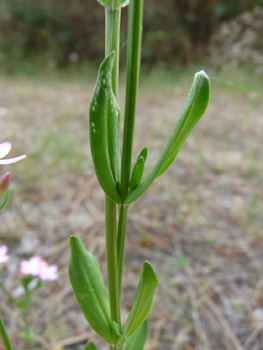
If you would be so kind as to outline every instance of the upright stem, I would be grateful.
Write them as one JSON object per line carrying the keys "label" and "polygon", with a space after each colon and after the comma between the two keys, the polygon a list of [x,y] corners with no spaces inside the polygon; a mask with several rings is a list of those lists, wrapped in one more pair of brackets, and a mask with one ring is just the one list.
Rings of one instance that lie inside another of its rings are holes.
{"label": "upright stem", "polygon": [[6,350],[13,350],[13,348],[10,341],[9,337],[6,331],[4,323],[2,318],[0,314],[0,334],[4,345]]}
{"label": "upright stem", "polygon": [[106,238],[106,246],[107,260],[108,282],[109,295],[111,314],[111,320],[119,324],[121,323],[120,314],[119,280],[118,273],[118,264],[117,241],[116,213],[116,204],[113,202],[105,194],[105,216]]}
{"label": "upright stem", "polygon": [[136,105],[137,87],[138,83],[141,53],[142,17],[143,19],[143,0],[131,0],[129,5],[128,26],[128,39],[127,62],[126,94],[125,113],[123,140],[122,160],[121,171],[121,197],[124,201],[128,194],[129,185],[131,169],[133,135],[135,114],[136,110]]}
{"label": "upright stem", "polygon": [[[120,292],[118,268],[117,238],[116,209],[116,204],[105,195],[105,215],[106,237],[107,264],[108,276],[108,284],[111,315],[111,320],[116,322],[117,324],[121,325],[120,307]],[[105,39],[105,56],[108,56],[114,49],[115,53],[115,60],[112,73],[112,85],[113,91],[117,99],[118,92],[119,52],[120,17],[121,11],[120,6],[116,7],[108,6],[105,9],[106,22]]]}
{"label": "upright stem", "polygon": [[118,259],[118,264],[119,270],[118,268],[119,278],[119,283],[120,289],[122,284],[123,264],[124,252],[125,242],[126,230],[126,226],[128,210],[128,208],[130,207],[121,205],[120,208],[119,217],[118,234],[117,239]]}
{"label": "upright stem", "polygon": [[105,54],[106,58],[112,51],[115,51],[115,62],[113,67],[112,76],[112,88],[117,100],[118,96],[119,72],[119,47],[120,39],[119,41],[120,31],[120,22],[121,10],[120,6],[112,8],[110,5],[105,8],[105,20],[106,24],[105,29],[105,38],[106,36],[105,45]]}

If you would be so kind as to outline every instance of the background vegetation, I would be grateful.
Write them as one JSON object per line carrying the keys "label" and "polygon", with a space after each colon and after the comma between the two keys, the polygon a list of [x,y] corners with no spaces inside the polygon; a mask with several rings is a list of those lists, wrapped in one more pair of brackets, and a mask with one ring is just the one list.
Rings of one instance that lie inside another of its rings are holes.
{"label": "background vegetation", "polygon": [[[64,66],[72,61],[101,60],[104,54],[104,9],[94,0],[65,0],[61,1],[43,0],[1,0],[0,5],[0,61],[8,71],[13,71],[18,62],[25,60],[32,60],[37,63],[53,66]],[[175,0],[149,1],[145,0],[145,9],[142,56],[144,60],[151,64],[156,61],[185,64],[195,62],[203,58],[199,51],[206,55],[210,53],[213,42],[213,36],[219,29],[222,23],[236,18],[244,12],[262,9],[263,0],[187,0]],[[123,20],[122,41],[125,45],[126,37],[126,29],[127,9],[123,10]],[[241,25],[239,35],[251,25],[251,21]],[[254,45],[262,47],[262,42],[256,37]]]}

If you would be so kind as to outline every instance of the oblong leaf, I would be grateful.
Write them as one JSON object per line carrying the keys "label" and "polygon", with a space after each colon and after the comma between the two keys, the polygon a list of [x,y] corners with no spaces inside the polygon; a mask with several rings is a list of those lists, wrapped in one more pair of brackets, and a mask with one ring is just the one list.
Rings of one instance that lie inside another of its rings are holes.
{"label": "oblong leaf", "polygon": [[146,319],[143,323],[137,330],[137,331],[132,334],[131,336],[126,339],[126,344],[125,342],[124,350],[143,350],[143,348],[146,342],[148,334],[148,320]]}
{"label": "oblong leaf", "polygon": [[155,291],[159,282],[156,277],[155,273],[151,265],[147,260],[143,264],[140,280],[137,289],[134,300],[133,305],[125,325],[123,333],[126,339],[130,336],[140,327],[147,317],[151,308],[152,303]]}
{"label": "oblong leaf", "polygon": [[109,298],[104,284],[99,265],[94,256],[86,250],[80,238],[72,236],[70,237],[71,256],[69,264],[69,276],[76,298],[83,313],[92,328],[104,339],[112,345],[114,341],[111,326],[110,311]]}
{"label": "oblong leaf", "polygon": [[111,200],[121,205],[121,200],[117,188],[120,176],[120,139],[121,117],[120,110],[112,89],[111,74],[115,58],[115,54],[113,51],[102,63],[100,67],[96,84],[91,101],[89,113],[90,143],[92,157],[96,174],[101,187]]}
{"label": "oblong leaf", "polygon": [[166,146],[159,159],[154,166],[140,183],[138,187],[128,195],[124,202],[124,205],[129,205],[141,196],[158,176],[162,175],[173,162],[183,144],[191,132],[206,110],[209,101],[210,87],[210,83],[209,78],[204,71],[201,71],[196,74],[186,102],[179,118],[174,128]]}

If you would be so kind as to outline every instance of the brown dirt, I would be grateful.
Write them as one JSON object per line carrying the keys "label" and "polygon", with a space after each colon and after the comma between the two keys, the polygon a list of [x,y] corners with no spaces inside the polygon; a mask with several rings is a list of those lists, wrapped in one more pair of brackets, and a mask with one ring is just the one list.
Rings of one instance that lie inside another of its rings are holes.
{"label": "brown dirt", "polygon": [[[130,310],[143,261],[150,260],[160,281],[149,318],[150,332],[146,349],[181,350],[263,350],[263,253],[263,213],[262,191],[263,155],[262,151],[263,113],[262,95],[235,94],[228,87],[227,91],[217,90],[212,93],[210,108],[186,143],[172,166],[130,209],[128,218],[122,305],[123,320]],[[13,156],[24,151],[28,156],[26,160],[11,167],[13,192],[9,205],[1,214],[0,243],[8,244],[11,257],[1,278],[8,290],[17,292],[19,260],[35,255],[41,255],[51,264],[59,265],[59,279],[48,283],[33,296],[29,319],[32,330],[38,334],[39,342],[34,348],[51,350],[59,344],[66,349],[83,349],[86,340],[95,340],[100,350],[108,348],[89,327],[79,309],[68,280],[67,268],[69,257],[68,239],[72,234],[81,237],[87,249],[98,258],[104,276],[106,277],[103,201],[104,196],[98,185],[91,162],[88,143],[88,104],[92,91],[92,83],[78,84],[65,81],[48,81],[2,79],[0,83],[0,107],[6,107],[6,113],[2,118],[2,141],[9,140],[13,143]],[[155,92],[149,85],[140,88],[134,157],[146,144],[149,148],[148,169],[154,164],[179,113],[187,95],[187,90],[164,91]],[[16,349],[24,348],[19,336],[23,326],[21,314],[1,295],[1,308],[11,339]]]}

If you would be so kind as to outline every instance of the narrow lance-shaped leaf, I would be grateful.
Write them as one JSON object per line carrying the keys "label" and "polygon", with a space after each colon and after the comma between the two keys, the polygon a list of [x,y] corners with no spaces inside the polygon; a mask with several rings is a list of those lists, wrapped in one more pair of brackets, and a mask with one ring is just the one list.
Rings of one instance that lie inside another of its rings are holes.
{"label": "narrow lance-shaped leaf", "polygon": [[142,178],[144,167],[144,161],[143,157],[139,157],[136,162],[133,169],[130,182],[129,185],[129,187],[131,191],[135,189],[139,184]]}
{"label": "narrow lance-shaped leaf", "polygon": [[143,350],[143,348],[146,342],[148,333],[148,320],[146,319],[143,323],[131,336],[127,338],[124,348],[124,350]]}
{"label": "narrow lance-shaped leaf", "polygon": [[115,58],[115,54],[113,51],[102,63],[100,67],[96,84],[93,94],[90,106],[89,118],[90,124],[90,144],[93,161],[96,174],[101,187],[111,200],[120,204],[121,200],[117,188],[119,186],[120,178],[120,137],[121,119],[120,110],[112,89],[111,74]]}
{"label": "narrow lance-shaped leaf", "polygon": [[138,186],[141,181],[144,168],[144,165],[146,161],[148,153],[148,151],[147,147],[144,147],[141,151],[134,165],[132,172],[131,179],[129,185],[130,191],[132,191]]}
{"label": "narrow lance-shaped leaf", "polygon": [[69,266],[69,276],[76,298],[83,313],[92,328],[104,339],[111,344],[114,342],[111,327],[110,311],[109,298],[104,284],[99,265],[94,256],[86,250],[80,238],[72,236],[70,237],[71,256]]}
{"label": "narrow lance-shaped leaf", "polygon": [[210,85],[209,79],[204,71],[201,71],[196,74],[186,102],[179,118],[174,128],[166,146],[155,166],[151,169],[144,179],[140,182],[139,186],[128,195],[124,202],[124,205],[129,205],[139,198],[148,188],[156,178],[164,173],[174,160],[183,144],[191,132],[206,110],[209,101]]}
{"label": "narrow lance-shaped leaf", "polygon": [[144,147],[140,153],[136,161],[132,172],[131,179],[129,185],[130,191],[134,190],[139,184],[142,178],[144,167],[147,157],[148,151],[147,147]]}
{"label": "narrow lance-shaped leaf", "polygon": [[140,327],[147,317],[151,308],[153,299],[158,283],[159,283],[157,279],[154,271],[151,265],[148,261],[145,261],[143,265],[140,279],[135,296],[132,308],[130,312],[123,332],[126,339],[133,334]]}

